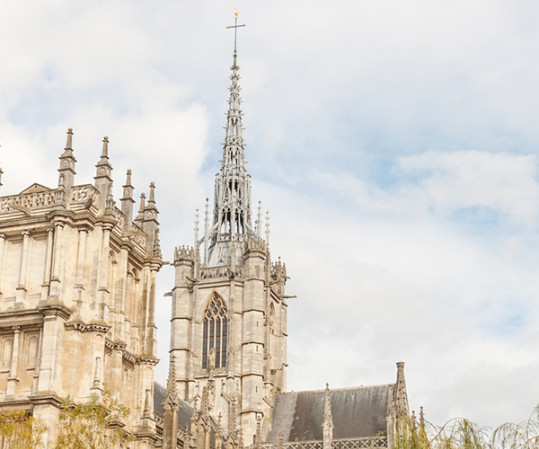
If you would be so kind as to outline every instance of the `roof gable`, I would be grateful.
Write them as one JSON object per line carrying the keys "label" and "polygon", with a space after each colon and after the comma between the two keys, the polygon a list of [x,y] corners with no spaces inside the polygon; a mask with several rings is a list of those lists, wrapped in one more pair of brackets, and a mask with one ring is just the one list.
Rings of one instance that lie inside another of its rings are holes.
{"label": "roof gable", "polygon": [[40,193],[42,192],[52,190],[38,183],[34,183],[19,193],[21,194]]}

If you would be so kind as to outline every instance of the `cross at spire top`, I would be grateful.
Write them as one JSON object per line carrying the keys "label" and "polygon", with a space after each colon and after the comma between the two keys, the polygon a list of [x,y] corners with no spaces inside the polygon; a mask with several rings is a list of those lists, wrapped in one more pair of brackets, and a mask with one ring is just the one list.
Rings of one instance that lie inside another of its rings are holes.
{"label": "cross at spire top", "polygon": [[236,8],[234,8],[235,20],[235,24],[232,26],[227,26],[227,29],[234,29],[234,56],[233,54],[234,60],[234,66],[236,66],[237,50],[237,29],[241,27],[245,27],[245,24],[239,25],[237,23],[239,15],[239,13]]}

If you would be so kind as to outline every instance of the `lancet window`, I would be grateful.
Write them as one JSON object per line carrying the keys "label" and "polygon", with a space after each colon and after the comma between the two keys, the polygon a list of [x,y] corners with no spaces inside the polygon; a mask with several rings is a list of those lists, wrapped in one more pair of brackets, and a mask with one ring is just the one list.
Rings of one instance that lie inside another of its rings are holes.
{"label": "lancet window", "polygon": [[202,369],[226,367],[227,357],[227,344],[228,326],[226,308],[222,299],[218,296],[214,295],[207,307],[204,315],[203,326],[202,357]]}

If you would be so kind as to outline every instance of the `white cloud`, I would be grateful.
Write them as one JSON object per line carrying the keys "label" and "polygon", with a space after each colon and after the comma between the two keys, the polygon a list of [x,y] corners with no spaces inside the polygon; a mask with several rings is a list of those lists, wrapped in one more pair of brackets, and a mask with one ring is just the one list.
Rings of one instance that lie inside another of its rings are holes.
{"label": "white cloud", "polygon": [[[535,79],[539,78],[537,4],[496,1],[336,1],[331,6],[321,1],[161,2],[157,5],[123,0],[104,2],[22,0],[4,5],[0,19],[0,144],[0,165],[5,172],[1,194],[16,192],[35,181],[54,186],[66,128],[73,126],[78,182],[91,182],[104,134],[109,135],[116,194],[129,167],[138,193],[156,180],[165,259],[174,246],[192,241],[192,213],[212,191],[211,175],[220,155],[232,35],[224,28],[231,23],[233,6],[248,26],[238,33],[249,166],[256,195],[272,213],[272,253],[283,256],[292,277],[288,289],[299,298],[290,302],[290,382],[293,388],[320,388],[327,379],[333,386],[393,381],[395,360],[406,359],[410,398],[414,407],[424,403],[431,418],[439,422],[460,412],[489,425],[525,416],[539,396],[532,374],[537,371],[537,263],[537,165],[539,97]],[[167,355],[168,300],[158,299],[160,356]],[[172,286],[170,267],[163,267],[159,288],[162,293]],[[158,369],[158,378],[164,380],[165,364]]]}

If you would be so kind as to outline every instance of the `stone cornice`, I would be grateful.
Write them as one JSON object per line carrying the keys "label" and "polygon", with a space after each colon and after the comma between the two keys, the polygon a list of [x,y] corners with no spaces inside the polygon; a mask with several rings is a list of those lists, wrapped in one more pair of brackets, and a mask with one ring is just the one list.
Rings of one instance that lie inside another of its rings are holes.
{"label": "stone cornice", "polygon": [[67,328],[71,328],[79,331],[83,333],[88,332],[92,332],[106,334],[111,327],[104,322],[100,322],[84,323],[80,321],[74,322],[67,322],[63,325]]}
{"label": "stone cornice", "polygon": [[52,405],[58,407],[56,408],[61,408],[63,403],[62,399],[53,391],[49,391],[45,392],[42,392],[28,396],[28,398],[32,405]]}
{"label": "stone cornice", "polygon": [[47,317],[52,316],[57,316],[65,320],[69,319],[69,318],[73,312],[73,310],[69,308],[60,302],[55,301],[53,302],[45,302],[39,305],[38,305],[37,309],[41,312],[43,316]]}

